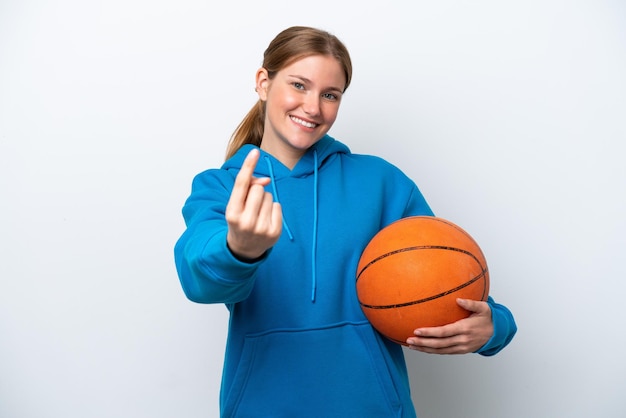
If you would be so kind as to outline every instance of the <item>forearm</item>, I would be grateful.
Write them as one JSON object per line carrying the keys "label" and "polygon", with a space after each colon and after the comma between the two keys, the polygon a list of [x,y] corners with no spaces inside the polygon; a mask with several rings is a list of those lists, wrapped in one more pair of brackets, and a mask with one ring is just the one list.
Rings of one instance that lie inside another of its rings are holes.
{"label": "forearm", "polygon": [[231,253],[226,244],[226,230],[222,230],[207,238],[202,239],[202,231],[197,230],[193,232],[187,231],[176,244],[175,253],[176,266],[181,284],[187,298],[197,303],[235,303],[247,298],[254,284],[254,276],[259,264],[264,258],[251,263],[239,260]]}

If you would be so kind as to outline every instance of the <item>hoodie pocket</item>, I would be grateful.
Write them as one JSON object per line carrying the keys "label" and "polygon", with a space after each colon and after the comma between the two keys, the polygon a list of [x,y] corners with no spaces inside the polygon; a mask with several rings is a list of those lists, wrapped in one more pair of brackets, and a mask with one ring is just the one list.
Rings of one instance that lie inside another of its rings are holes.
{"label": "hoodie pocket", "polygon": [[403,409],[388,366],[375,334],[368,323],[343,323],[328,327],[304,330],[278,330],[246,337],[241,358],[231,386],[223,406],[222,417],[290,417],[400,417]]}

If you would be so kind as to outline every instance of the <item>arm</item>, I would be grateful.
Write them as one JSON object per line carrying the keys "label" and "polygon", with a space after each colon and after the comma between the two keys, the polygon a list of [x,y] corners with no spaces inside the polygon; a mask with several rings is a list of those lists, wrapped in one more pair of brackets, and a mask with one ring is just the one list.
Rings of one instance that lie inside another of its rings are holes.
{"label": "arm", "polygon": [[280,236],[282,217],[279,205],[272,202],[271,195],[263,191],[269,180],[265,178],[258,179],[252,176],[259,155],[257,150],[246,159],[231,189],[228,174],[224,177],[216,170],[203,173],[195,178],[192,188],[192,192],[183,209],[183,214],[187,227],[175,246],[175,260],[180,281],[186,295],[190,300],[201,303],[234,303],[245,299],[249,294],[254,284],[255,273],[260,263],[266,258],[270,248]]}
{"label": "arm", "polygon": [[[518,330],[512,314],[504,305],[497,304],[490,295],[486,302],[459,299],[457,303],[466,310],[472,312],[469,317],[446,326],[430,328],[416,329],[415,336],[406,340],[409,348],[420,351],[439,354],[459,354],[475,352],[484,356],[493,356],[509,344]],[[404,216],[419,215],[434,215],[419,190],[415,188],[408,202]]]}

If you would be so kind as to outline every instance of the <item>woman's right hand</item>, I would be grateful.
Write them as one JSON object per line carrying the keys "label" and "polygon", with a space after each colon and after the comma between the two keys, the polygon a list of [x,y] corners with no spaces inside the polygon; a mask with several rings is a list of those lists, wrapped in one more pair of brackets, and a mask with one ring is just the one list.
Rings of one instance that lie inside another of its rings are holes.
{"label": "woman's right hand", "polygon": [[278,241],[282,230],[282,210],[280,204],[274,201],[271,193],[265,192],[265,188],[270,182],[269,177],[257,178],[253,176],[254,170],[261,154],[258,149],[253,149],[247,156],[236,178],[230,198],[226,208],[225,217],[228,225],[227,242],[230,249],[237,257],[250,260],[259,258]]}

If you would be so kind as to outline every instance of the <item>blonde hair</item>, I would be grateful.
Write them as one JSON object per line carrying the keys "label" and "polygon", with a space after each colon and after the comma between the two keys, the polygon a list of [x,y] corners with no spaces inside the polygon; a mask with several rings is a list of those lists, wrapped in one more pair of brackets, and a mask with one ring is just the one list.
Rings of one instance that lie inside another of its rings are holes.
{"label": "blonde hair", "polygon": [[[342,42],[335,36],[326,31],[314,28],[301,26],[293,26],[282,31],[272,40],[265,51],[262,67],[266,69],[271,79],[283,68],[302,58],[314,55],[323,55],[335,57],[344,70],[346,82],[344,88],[344,92],[348,87],[352,77],[352,65],[348,50]],[[226,159],[232,157],[245,143],[260,146],[264,130],[265,108],[265,102],[258,100],[234,131],[227,146]]]}

